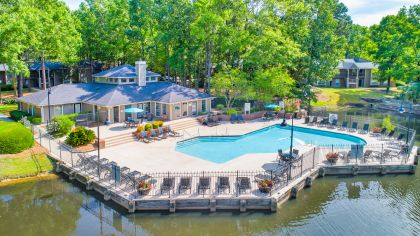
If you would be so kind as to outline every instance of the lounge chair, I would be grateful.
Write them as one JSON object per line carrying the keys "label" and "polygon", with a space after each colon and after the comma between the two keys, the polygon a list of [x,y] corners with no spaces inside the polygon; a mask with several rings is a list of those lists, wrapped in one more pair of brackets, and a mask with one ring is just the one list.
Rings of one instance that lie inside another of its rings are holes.
{"label": "lounge chair", "polygon": [[366,159],[372,157],[373,153],[373,151],[371,150],[366,150],[363,155],[363,160],[366,161]]}
{"label": "lounge chair", "polygon": [[169,135],[165,132],[164,131],[162,127],[158,127],[158,131],[160,136],[159,137],[163,138],[161,139],[166,139],[168,136]]}
{"label": "lounge chair", "polygon": [[236,115],[234,114],[232,114],[231,116],[231,120],[230,118],[232,124],[235,123],[236,123],[237,119]]}
{"label": "lounge chair", "polygon": [[237,180],[237,185],[239,193],[240,195],[242,191],[242,190],[246,190],[251,188],[250,180],[249,177],[238,177]]}
{"label": "lounge chair", "polygon": [[358,128],[358,123],[357,122],[353,122],[351,128],[348,130],[351,132],[355,132]]}
{"label": "lounge chair", "polygon": [[200,177],[199,179],[198,188],[198,192],[200,195],[200,190],[202,190],[204,195],[204,193],[205,193],[207,189],[210,190],[210,177]]}
{"label": "lounge chair", "polygon": [[312,117],[312,121],[310,121],[309,125],[315,125],[317,122],[317,117],[315,116],[316,117]]}
{"label": "lounge chair", "polygon": [[160,138],[158,134],[157,134],[155,129],[151,129],[150,131],[152,139],[159,140],[163,139],[161,138]]}
{"label": "lounge chair", "polygon": [[143,142],[148,143],[152,142],[154,140],[150,138],[149,138],[146,132],[147,131],[141,131],[141,137]]}
{"label": "lounge chair", "polygon": [[337,125],[337,120],[335,119],[331,122],[333,123],[330,123],[328,127],[331,128],[335,128]]}
{"label": "lounge chair", "polygon": [[169,136],[176,137],[180,137],[181,135],[181,134],[173,130],[172,130],[170,126],[167,126],[167,131],[169,135]]}
{"label": "lounge chair", "polygon": [[310,120],[310,117],[305,117],[304,122],[304,124],[309,124]]}
{"label": "lounge chair", "polygon": [[292,152],[292,157],[294,158],[298,158],[299,156],[299,150],[297,149],[293,149]]}
{"label": "lounge chair", "polygon": [[181,192],[181,190],[186,190],[188,189],[191,195],[191,186],[192,178],[190,177],[181,177],[178,189],[179,195]]}
{"label": "lounge chair", "polygon": [[242,114],[238,114],[237,117],[238,124],[239,123],[244,123],[245,122],[243,117]]}
{"label": "lounge chair", "polygon": [[348,122],[347,121],[343,121],[341,127],[340,126],[339,130],[347,130],[348,128]]}
{"label": "lounge chair", "polygon": [[393,130],[389,132],[386,136],[387,139],[390,140],[392,139],[394,134],[395,134],[395,130]]}
{"label": "lounge chair", "polygon": [[161,187],[161,194],[165,191],[171,192],[169,191],[173,190],[172,191],[174,190],[175,182],[175,178],[171,177],[166,177],[165,179],[164,177]]}
{"label": "lounge chair", "polygon": [[217,185],[218,193],[220,193],[220,189],[224,190],[225,189],[229,189],[229,194],[230,192],[230,186],[229,177],[218,177],[218,181]]}
{"label": "lounge chair", "polygon": [[360,133],[368,134],[369,132],[369,125],[367,122],[365,125],[364,123],[362,130],[360,130]]}
{"label": "lounge chair", "polygon": [[283,155],[283,150],[282,149],[278,149],[278,160],[282,160],[281,159],[284,154]]}

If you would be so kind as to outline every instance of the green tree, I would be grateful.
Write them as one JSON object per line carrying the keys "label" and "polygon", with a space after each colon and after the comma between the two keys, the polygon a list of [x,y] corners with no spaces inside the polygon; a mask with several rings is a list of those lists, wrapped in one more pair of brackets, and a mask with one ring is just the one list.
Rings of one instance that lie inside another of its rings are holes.
{"label": "green tree", "polygon": [[249,98],[250,90],[249,82],[246,77],[246,73],[245,73],[240,70],[236,68],[231,68],[225,67],[219,72],[214,75],[212,79],[213,83],[212,89],[213,87],[214,92],[217,96],[221,96],[225,98],[225,103],[227,109],[231,108],[235,100],[239,98]]}
{"label": "green tree", "polygon": [[294,80],[289,75],[286,69],[279,66],[266,69],[260,69],[255,73],[255,77],[253,81],[253,89],[255,93],[255,98],[262,101],[267,102],[271,101],[276,97],[286,97],[290,96],[290,92],[295,84]]}

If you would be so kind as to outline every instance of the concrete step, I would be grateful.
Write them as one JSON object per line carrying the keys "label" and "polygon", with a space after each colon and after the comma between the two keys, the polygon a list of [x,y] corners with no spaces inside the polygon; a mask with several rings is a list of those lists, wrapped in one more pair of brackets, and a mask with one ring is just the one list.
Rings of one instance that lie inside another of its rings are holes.
{"label": "concrete step", "polygon": [[131,133],[127,133],[129,134],[123,134],[116,136],[115,136],[108,138],[105,139],[105,147],[111,147],[121,145],[127,143],[138,141],[136,137]]}

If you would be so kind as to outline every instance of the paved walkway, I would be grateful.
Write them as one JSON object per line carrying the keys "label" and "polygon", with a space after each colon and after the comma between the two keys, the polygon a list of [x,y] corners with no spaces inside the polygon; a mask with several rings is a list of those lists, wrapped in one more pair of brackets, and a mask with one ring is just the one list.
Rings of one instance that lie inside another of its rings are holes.
{"label": "paved walkway", "polygon": [[2,114],[0,112],[0,121],[9,122],[15,122],[7,116],[8,115]]}

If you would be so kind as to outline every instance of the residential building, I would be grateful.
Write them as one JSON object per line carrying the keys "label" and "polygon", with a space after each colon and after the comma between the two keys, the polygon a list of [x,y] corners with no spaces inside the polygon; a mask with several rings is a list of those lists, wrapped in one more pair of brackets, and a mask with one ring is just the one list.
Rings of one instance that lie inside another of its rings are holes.
{"label": "residential building", "polygon": [[9,68],[7,64],[0,64],[0,84],[9,84],[11,80],[11,76]]}
{"label": "residential building", "polygon": [[[54,86],[64,83],[71,78],[68,77],[68,68],[64,64],[56,62],[44,61],[45,68],[46,84],[46,88]],[[30,76],[26,82],[28,87],[34,88],[41,89],[43,88],[42,65],[42,61],[36,61],[29,64]]]}
{"label": "residential building", "polygon": [[212,97],[205,93],[170,82],[164,81],[159,81],[160,74],[146,70],[146,62],[142,61],[137,61],[135,67],[127,64],[123,65],[98,73],[94,75],[94,82],[90,83],[64,84],[58,85],[51,88],[50,99],[50,107],[48,107],[48,90],[40,91],[23,97],[18,99],[22,106],[22,110],[27,112],[33,115],[42,117],[43,122],[47,122],[49,113],[51,113],[51,117],[67,114],[78,113],[91,113],[92,115],[99,114],[99,118],[100,122],[115,123],[122,122],[129,119],[140,119],[144,114],[140,113],[125,113],[126,108],[136,107],[144,110],[145,114],[151,114],[156,117],[159,117],[165,120],[172,120],[211,111],[211,103]]}
{"label": "residential building", "polygon": [[355,88],[362,87],[374,87],[383,86],[387,84],[376,80],[375,80],[374,76],[373,71],[378,66],[376,64],[370,61],[359,58],[355,58],[351,59],[344,59],[340,61],[337,67],[338,73],[331,81],[327,82],[323,81],[319,81],[318,86],[333,87]]}

